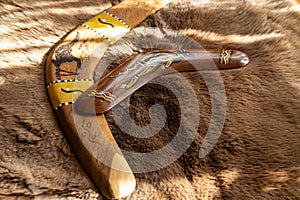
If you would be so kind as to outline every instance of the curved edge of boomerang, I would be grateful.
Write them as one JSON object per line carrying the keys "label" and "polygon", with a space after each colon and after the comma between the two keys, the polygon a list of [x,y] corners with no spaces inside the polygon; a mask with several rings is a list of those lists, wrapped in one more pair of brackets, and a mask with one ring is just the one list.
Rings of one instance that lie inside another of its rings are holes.
{"label": "curved edge of boomerang", "polygon": [[[120,3],[104,11],[93,17],[76,28],[68,34],[59,42],[55,45],[47,58],[45,72],[47,89],[50,100],[56,116],[63,130],[65,135],[81,163],[97,187],[104,196],[109,199],[117,199],[125,197],[131,194],[134,190],[136,186],[136,180],[128,164],[118,146],[109,128],[104,115],[84,116],[76,114],[73,110],[73,104],[80,95],[93,84],[93,73],[97,64],[110,44],[112,44],[123,36],[147,17],[167,4],[172,0],[151,0],[147,1],[139,0],[125,0]],[[102,144],[106,141],[106,145]]]}
{"label": "curved edge of boomerang", "polygon": [[[78,96],[93,84],[91,77],[93,68],[81,69],[82,66],[81,61],[88,59],[87,55],[83,55],[76,47],[86,43],[90,36],[94,36],[93,32],[84,26],[80,26],[75,29],[54,47],[47,60],[46,69],[46,79],[48,94],[56,116],[60,125],[63,130],[64,134],[80,162],[99,190],[107,199],[117,199],[125,197],[129,195],[135,190],[136,184],[135,178],[126,160],[122,154],[108,126],[104,115],[94,116],[88,121],[84,116],[77,116],[73,109],[73,105]],[[85,51],[91,52],[95,48],[106,48],[110,43],[104,38],[98,36],[93,38],[94,44],[88,45]],[[101,139],[109,138],[110,143],[106,145],[101,146]],[[100,153],[107,155],[106,160],[99,158]],[[97,41],[100,45],[95,45]],[[90,123],[85,127],[85,123]],[[82,79],[77,77],[81,75]],[[110,158],[117,158],[113,160]],[[96,139],[98,142],[94,142]],[[81,128],[84,130],[79,130]]]}
{"label": "curved edge of boomerang", "polygon": [[80,113],[89,114],[101,114],[109,110],[115,106],[133,93],[138,89],[152,80],[160,76],[178,72],[216,70],[223,70],[239,68],[247,65],[249,61],[249,57],[243,52],[236,50],[220,50],[188,49],[183,50],[159,50],[143,52],[131,57],[123,63],[117,67],[104,77],[84,92],[76,101],[74,105],[76,111]]}

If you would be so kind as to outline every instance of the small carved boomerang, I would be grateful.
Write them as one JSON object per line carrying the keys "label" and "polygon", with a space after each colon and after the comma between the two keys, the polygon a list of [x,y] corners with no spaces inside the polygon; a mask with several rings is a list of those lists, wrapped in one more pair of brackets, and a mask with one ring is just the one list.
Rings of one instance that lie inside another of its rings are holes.
{"label": "small carved boomerang", "polygon": [[200,71],[233,69],[242,67],[248,64],[249,60],[248,56],[243,52],[236,50],[215,50],[193,49],[187,49],[183,50],[157,50],[140,53],[131,57],[126,61],[117,67],[84,92],[78,99],[74,105],[76,110],[83,114],[101,114],[109,110],[119,103],[138,89],[155,78],[163,75],[181,72]]}

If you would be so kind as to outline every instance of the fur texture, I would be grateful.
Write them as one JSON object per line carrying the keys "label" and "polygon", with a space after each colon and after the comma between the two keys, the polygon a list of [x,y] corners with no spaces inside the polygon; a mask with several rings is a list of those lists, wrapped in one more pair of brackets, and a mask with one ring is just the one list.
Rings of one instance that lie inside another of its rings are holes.
{"label": "fur texture", "polygon": [[[140,24],[140,29],[134,30],[107,51],[94,75],[97,79],[121,62],[132,52],[146,48],[152,49],[193,47],[199,44],[204,48],[225,48],[238,49],[248,53],[251,63],[245,68],[221,72],[227,94],[227,105],[225,125],[216,145],[206,157],[199,159],[198,154],[210,122],[211,104],[209,93],[204,81],[198,73],[183,73],[184,77],[192,87],[200,107],[200,116],[199,127],[194,140],[190,147],[177,161],[162,169],[154,172],[137,174],[137,190],[127,199],[298,199],[300,194],[300,142],[299,138],[300,94],[299,52],[300,46],[300,8],[295,1],[287,0],[245,0],[241,1],[235,0],[176,0]],[[76,0],[48,1],[0,0],[0,130],[0,197],[11,199],[25,199],[33,197],[37,199],[105,199],[98,192],[82,168],[64,137],[53,114],[46,91],[44,80],[44,69],[45,59],[50,48],[62,37],[73,28],[101,11],[119,2],[106,0],[96,1]],[[180,103],[168,88],[153,83],[143,87],[117,109],[121,110],[125,103],[130,103],[131,116],[139,126],[144,126],[150,123],[150,116],[160,122],[163,116],[157,116],[147,110],[155,103],[165,107],[167,120],[162,130],[156,135],[148,139],[141,139],[125,134],[116,124],[124,118],[114,119],[112,112],[107,113],[108,122],[119,144],[123,149],[145,152],[161,148],[175,136],[180,120]],[[187,92],[178,75],[159,78],[157,82],[175,85],[184,96]],[[195,105],[188,99],[183,99],[184,107],[192,111]]]}

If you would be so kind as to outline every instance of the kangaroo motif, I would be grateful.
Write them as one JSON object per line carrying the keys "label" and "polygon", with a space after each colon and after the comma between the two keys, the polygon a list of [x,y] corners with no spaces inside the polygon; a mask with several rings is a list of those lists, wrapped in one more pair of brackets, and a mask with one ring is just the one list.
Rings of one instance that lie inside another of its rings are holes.
{"label": "kangaroo motif", "polygon": [[56,66],[56,77],[61,80],[61,76],[67,76],[78,75],[76,74],[78,73],[67,70],[65,70],[61,68],[61,64],[65,62],[70,62],[75,61],[77,64],[77,68],[80,68],[81,66],[81,60],[72,55],[72,47],[79,41],[80,35],[79,37],[79,32],[77,32],[76,36],[74,39],[74,40],[67,44],[61,46],[56,49],[54,53],[55,57],[55,61],[54,59],[50,61]]}

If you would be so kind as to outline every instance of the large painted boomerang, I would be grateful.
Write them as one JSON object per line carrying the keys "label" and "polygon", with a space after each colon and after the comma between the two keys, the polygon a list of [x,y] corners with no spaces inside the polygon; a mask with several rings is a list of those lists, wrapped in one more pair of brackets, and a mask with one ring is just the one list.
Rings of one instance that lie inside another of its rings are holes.
{"label": "large painted boomerang", "polygon": [[[120,66],[99,82],[92,87],[93,83],[93,73],[97,64],[108,47],[123,36],[147,17],[170,2],[172,0],[125,0],[120,3],[100,13],[76,28],[60,41],[51,51],[46,63],[46,83],[49,96],[56,115],[63,130],[68,140],[77,156],[97,187],[106,198],[113,199],[118,199],[129,195],[134,191],[136,183],[134,176],[127,162],[123,156],[110,130],[103,114],[95,115],[81,115],[74,111],[73,104],[84,91],[86,91],[75,105],[80,110],[87,113],[102,113],[110,109],[152,78],[157,75],[170,73],[168,68],[171,67],[178,71],[190,71],[182,69],[183,64],[192,67],[188,64],[191,58],[182,52],[172,51],[149,52],[135,56],[125,63]],[[229,64],[237,63],[236,59],[244,58],[244,54],[237,51],[225,50],[217,54],[220,69],[230,68]],[[135,67],[138,60],[146,60],[145,56],[153,60],[157,59],[162,61],[154,66],[166,68],[162,71],[145,65],[140,69],[136,71]],[[108,92],[111,85],[114,88],[121,88],[115,94]],[[122,79],[124,83],[120,85],[114,83],[115,80],[120,80]],[[88,106],[91,101],[96,101],[96,106]],[[202,52],[190,52],[195,50],[189,50],[189,52],[201,55]],[[196,70],[200,70],[205,68],[196,65]],[[216,51],[211,51],[212,55],[216,57]],[[145,79],[139,82],[136,77]],[[166,55],[170,59],[164,60]],[[129,71],[131,65],[134,70]],[[86,96],[91,97],[87,101]],[[81,105],[85,102],[87,106]],[[128,72],[128,76],[123,77]]]}

